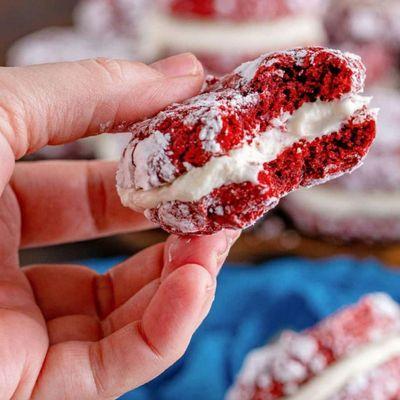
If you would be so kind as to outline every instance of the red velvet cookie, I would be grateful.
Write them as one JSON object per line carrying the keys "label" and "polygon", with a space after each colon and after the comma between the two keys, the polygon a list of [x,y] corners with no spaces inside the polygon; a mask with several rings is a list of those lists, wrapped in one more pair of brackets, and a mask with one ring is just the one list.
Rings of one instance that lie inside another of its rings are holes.
{"label": "red velvet cookie", "polygon": [[139,35],[144,16],[147,10],[153,2],[152,0],[81,0],[76,8],[74,12],[74,17],[76,24],[82,31],[90,33],[100,37],[110,35],[127,35],[133,38]]}
{"label": "red velvet cookie", "polygon": [[343,191],[329,187],[322,187],[294,193],[282,202],[282,207],[300,231],[311,236],[339,242],[388,243],[398,242],[400,238],[400,210],[399,195],[391,193]]}
{"label": "red velvet cookie", "polygon": [[52,62],[74,61],[84,59],[102,57],[121,59],[136,59],[144,61],[149,61],[153,60],[158,49],[157,44],[147,40],[147,36],[145,17],[152,1],[142,0],[81,0],[74,12],[75,27],[49,27],[23,37],[14,43],[7,54],[7,64],[11,66],[18,66]]}
{"label": "red velvet cookie", "polygon": [[284,52],[270,53],[243,65],[221,79],[210,79],[202,94],[180,104],[172,105],[155,117],[131,127],[133,138],[124,153],[118,173],[118,190],[124,205],[145,213],[147,217],[170,232],[180,234],[210,234],[225,228],[241,229],[249,226],[277,204],[280,198],[299,187],[315,185],[336,177],[357,167],[367,152],[375,136],[375,112],[368,109],[369,98],[361,97],[366,72],[360,59],[355,55],[322,48],[300,48]]}
{"label": "red velvet cookie", "polygon": [[138,51],[133,45],[131,40],[126,38],[118,38],[118,40],[113,40],[91,36],[73,28],[51,27],[30,34],[16,41],[9,50],[7,54],[7,65],[12,66],[22,66],[36,64],[73,61],[98,57],[105,57],[121,59],[131,59],[138,56]]}
{"label": "red velvet cookie", "polygon": [[[400,307],[390,298],[383,294],[374,294],[366,297],[357,304],[341,311],[314,327],[302,333],[288,332],[283,333],[277,342],[252,352],[247,358],[234,386],[227,396],[227,400],[274,400],[278,399],[297,400],[390,400],[397,399],[400,391]],[[370,397],[379,387],[381,396]]]}
{"label": "red velvet cookie", "polygon": [[400,356],[363,375],[361,375],[355,379],[330,400],[374,400],[379,399],[386,400],[394,400],[400,398]]}
{"label": "red velvet cookie", "polygon": [[240,21],[273,19],[306,11],[312,11],[326,3],[324,0],[300,0],[298,1],[286,0],[203,0],[164,0],[163,2],[170,13],[175,15],[194,18],[215,19],[226,19]]}

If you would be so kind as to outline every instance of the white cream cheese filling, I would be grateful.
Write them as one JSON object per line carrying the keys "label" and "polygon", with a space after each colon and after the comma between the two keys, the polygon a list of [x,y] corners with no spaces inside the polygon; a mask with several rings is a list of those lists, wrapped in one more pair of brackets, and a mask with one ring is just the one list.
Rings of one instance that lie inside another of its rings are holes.
{"label": "white cream cheese filling", "polygon": [[[157,184],[149,171],[148,156],[154,156],[154,152],[164,151],[166,146],[165,138],[160,135],[154,134],[140,142],[140,146],[136,147],[132,156],[132,150],[128,148],[121,163],[120,171],[124,174],[131,168],[132,157],[136,165],[131,178],[129,175],[118,184],[118,190],[124,205],[139,211],[154,208],[160,204],[171,201],[193,202],[199,200],[210,193],[215,189],[228,184],[248,182],[258,183],[258,176],[264,164],[273,160],[286,149],[302,139],[312,141],[316,138],[338,131],[345,122],[358,110],[369,104],[371,98],[353,95],[339,100],[328,102],[317,101],[313,103],[306,103],[291,115],[286,113],[278,120],[274,121],[276,126],[257,136],[250,144],[246,143],[241,148],[230,151],[228,155],[219,157],[212,157],[204,166],[192,169],[176,179],[170,184],[146,190],[150,183]],[[168,164],[163,170],[170,174],[173,167],[167,158]],[[131,187],[126,183],[133,178],[136,188]]]}
{"label": "white cream cheese filling", "polygon": [[285,397],[285,400],[328,400],[349,383],[353,379],[378,367],[395,358],[400,356],[400,336],[387,338],[386,340],[368,345],[354,353],[349,357],[339,361],[329,367],[321,374],[306,384],[295,394],[291,396]]}
{"label": "white cream cheese filling", "polygon": [[206,21],[194,19],[183,19],[166,15],[156,14],[153,23],[158,27],[157,31],[161,36],[153,39],[168,48],[172,48],[176,51],[190,51],[201,53],[235,54],[240,53],[259,53],[306,45],[317,45],[325,42],[326,36],[321,20],[318,16],[309,15],[291,16],[270,21],[254,22]]}
{"label": "white cream cheese filling", "polygon": [[400,217],[400,191],[390,192],[384,192],[380,191],[368,193],[342,190],[335,187],[316,187],[298,191],[290,195],[290,201],[299,205],[303,208],[310,210],[318,214],[328,215],[334,218],[344,218],[356,216],[373,217],[381,218],[384,217]]}

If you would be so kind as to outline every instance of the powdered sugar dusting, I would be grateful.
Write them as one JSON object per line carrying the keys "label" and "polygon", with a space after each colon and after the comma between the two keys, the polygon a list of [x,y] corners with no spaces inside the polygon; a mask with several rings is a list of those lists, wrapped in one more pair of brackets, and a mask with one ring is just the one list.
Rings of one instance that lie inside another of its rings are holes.
{"label": "powdered sugar dusting", "polygon": [[396,320],[397,318],[400,322],[400,309],[397,303],[395,303],[387,294],[381,293],[370,297],[369,300],[372,309],[375,310],[377,314],[387,317],[387,318]]}
{"label": "powdered sugar dusting", "polygon": [[133,161],[135,168],[134,176],[136,189],[148,190],[165,182],[171,182],[175,175],[176,169],[168,156],[168,152],[170,137],[169,135],[165,135],[158,131],[156,131],[150,136],[137,144],[133,153]]}
{"label": "powdered sugar dusting", "polygon": [[178,231],[184,234],[190,234],[197,231],[200,226],[205,225],[207,221],[198,216],[193,215],[190,209],[189,205],[181,203],[165,203],[158,207],[157,212],[161,218],[164,224],[173,227]]}
{"label": "powdered sugar dusting", "polygon": [[232,90],[226,90],[224,94],[225,99],[223,100],[220,93],[205,93],[186,103],[188,105],[194,105],[197,107],[183,119],[183,123],[189,127],[193,126],[199,122],[203,125],[199,133],[199,139],[202,141],[203,149],[207,152],[214,154],[221,154],[221,147],[218,141],[218,137],[222,130],[223,126],[223,122],[222,117],[224,113],[223,109],[228,109],[232,112],[237,112],[245,107],[256,103],[258,99],[258,94],[242,95]]}
{"label": "powdered sugar dusting", "polygon": [[255,76],[261,64],[264,60],[266,56],[262,56],[257,59],[256,60],[247,62],[241,65],[234,70],[235,73],[238,74],[242,77],[248,82],[250,82]]}
{"label": "powdered sugar dusting", "polygon": [[221,152],[221,146],[216,140],[217,133],[221,131],[223,124],[221,116],[216,114],[214,118],[209,119],[204,125],[204,126],[200,132],[199,137],[203,144],[203,149],[208,152],[216,154]]}
{"label": "powdered sugar dusting", "polygon": [[197,107],[194,111],[184,118],[183,123],[188,126],[194,126],[199,120],[203,126],[199,134],[199,138],[202,142],[204,150],[211,153],[216,154],[221,152],[220,144],[217,142],[217,138],[222,129],[222,122],[221,111],[219,108],[220,103],[217,100],[216,96],[212,94],[206,94],[199,97],[196,103]]}
{"label": "powdered sugar dusting", "polygon": [[[255,77],[258,71],[261,66],[268,68],[280,62],[282,56],[293,58],[298,66],[304,66],[307,59],[312,65],[315,61],[315,57],[319,56],[320,53],[316,52],[310,55],[308,48],[297,48],[285,51],[268,53],[261,56],[255,60],[245,63],[235,69],[234,73],[240,75],[244,80],[241,85],[248,83]],[[352,91],[356,93],[362,93],[366,77],[366,70],[359,56],[348,52],[342,52],[338,50],[328,49],[323,49],[323,51],[339,59],[348,64],[352,72]]]}

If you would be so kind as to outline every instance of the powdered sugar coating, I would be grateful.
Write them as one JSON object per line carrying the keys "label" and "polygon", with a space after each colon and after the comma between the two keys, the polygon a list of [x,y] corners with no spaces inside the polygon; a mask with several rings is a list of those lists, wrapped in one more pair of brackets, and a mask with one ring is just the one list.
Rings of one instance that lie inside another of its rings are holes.
{"label": "powdered sugar coating", "polygon": [[[331,365],[346,357],[356,354],[357,350],[370,343],[378,342],[394,335],[398,335],[400,331],[400,307],[385,294],[376,294],[365,297],[357,304],[341,311],[315,327],[303,333],[285,332],[276,343],[254,351],[247,358],[234,387],[230,390],[227,400],[251,400],[255,399],[272,400],[282,398],[296,394],[301,387],[326,370]],[[353,398],[342,397],[347,400]],[[361,396],[354,399],[362,399]]]}
{"label": "powdered sugar coating", "polygon": [[[265,58],[264,56],[261,56],[255,60],[250,61],[244,63],[238,67],[234,70],[234,73],[237,74],[244,79],[247,83],[251,81],[254,77],[259,69],[261,64],[264,62]],[[267,67],[278,61],[278,60],[273,58],[269,60],[268,60],[266,65]]]}
{"label": "powdered sugar coating", "polygon": [[[134,165],[136,166],[134,179],[136,186],[144,190],[148,190],[154,187],[161,185],[162,182],[172,182],[176,171],[176,169],[168,157],[168,148],[170,144],[170,134],[163,135],[161,132],[155,131],[150,137],[143,141],[138,142],[135,149],[136,150],[132,155]],[[159,174],[150,174],[148,173],[153,170],[157,170]]]}
{"label": "powdered sugar coating", "polygon": [[[270,132],[271,142],[283,140],[289,133],[291,115],[307,103],[334,104],[362,92],[365,71],[359,58],[353,55],[322,48],[307,48],[267,54],[220,79],[209,79],[202,94],[181,104],[172,105],[155,117],[132,127],[133,139],[125,152],[122,168],[129,164],[130,174],[119,173],[118,188],[125,204],[133,206],[128,189],[139,191],[161,188],[194,169],[202,168],[215,159],[229,157],[236,151],[254,143],[264,134]],[[224,227],[241,228],[252,224],[286,194],[301,185],[308,186],[353,169],[363,158],[374,136],[374,115],[362,105],[339,119],[338,125],[327,131],[316,129],[322,138],[315,135],[307,142],[307,133],[299,135],[298,143],[294,142],[293,147],[280,149],[275,159],[265,161],[264,171],[259,170],[259,178],[243,181],[227,180],[224,185],[211,186],[212,191],[200,198],[193,198],[188,205],[188,198],[174,201],[169,199],[145,213],[171,232],[188,234],[211,233]],[[337,141],[348,141],[355,134],[350,131],[360,131],[364,137],[358,144],[362,146],[355,152],[349,144],[349,154],[340,156],[341,160],[337,159],[337,155],[324,153],[323,147],[328,146],[329,134],[338,134]],[[154,155],[152,151],[136,157],[135,152],[140,150],[139,143],[146,148],[154,133],[168,136],[168,146],[158,148],[157,164],[148,159],[148,153]],[[305,163],[316,170],[314,176],[309,176],[300,170]],[[288,96],[286,88],[295,85],[301,94]],[[321,157],[310,156],[309,145],[318,147]],[[293,170],[284,165],[286,156],[295,159]],[[277,183],[270,168],[283,168],[276,176],[283,182]],[[122,178],[136,176],[136,169],[140,169],[139,178],[129,183]],[[325,77],[323,83],[315,76],[322,73]],[[189,219],[186,207],[182,204],[187,204],[191,214]],[[141,160],[140,165],[134,162],[135,157]],[[303,160],[308,157],[312,157],[308,163]],[[300,77],[293,77],[291,70]],[[328,156],[327,163],[321,160]]]}

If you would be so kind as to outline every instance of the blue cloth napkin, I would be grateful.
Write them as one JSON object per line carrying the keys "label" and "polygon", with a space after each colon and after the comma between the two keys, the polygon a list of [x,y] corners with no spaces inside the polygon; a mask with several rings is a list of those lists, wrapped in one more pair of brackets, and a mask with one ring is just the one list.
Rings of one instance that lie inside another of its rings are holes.
{"label": "blue cloth napkin", "polygon": [[[261,346],[285,329],[301,330],[310,326],[344,305],[356,302],[363,294],[379,291],[384,291],[400,301],[400,272],[388,269],[373,261],[361,262],[345,258],[338,258],[325,261],[311,261],[300,259],[289,259],[277,260],[258,267],[225,267],[220,275],[216,299],[210,315],[194,337],[187,353],[182,359],[161,376],[145,386],[122,397],[125,400],[221,400],[239,370],[246,355],[251,349]],[[103,272],[119,260],[92,260],[85,264]]]}

